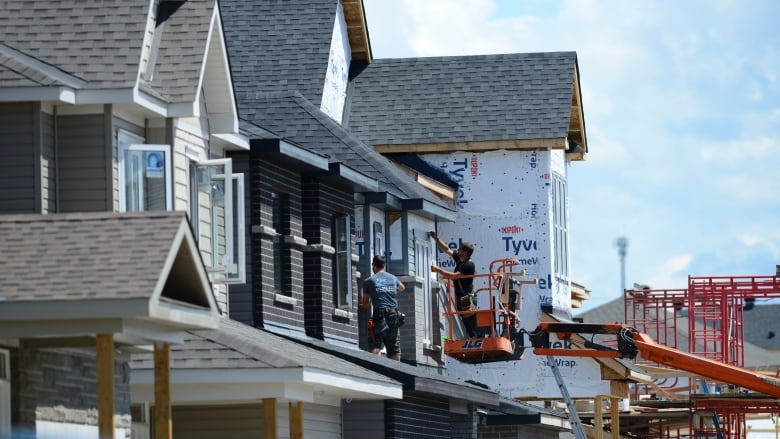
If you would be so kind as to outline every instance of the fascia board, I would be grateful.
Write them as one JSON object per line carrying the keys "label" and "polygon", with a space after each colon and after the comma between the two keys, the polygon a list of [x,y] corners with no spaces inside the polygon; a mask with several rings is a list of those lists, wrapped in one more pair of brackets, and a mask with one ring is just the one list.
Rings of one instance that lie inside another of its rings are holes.
{"label": "fascia board", "polygon": [[296,161],[307,164],[309,166],[326,172],[329,168],[328,158],[308,150],[300,146],[278,139],[255,139],[250,141],[250,144],[259,151],[279,154]]}
{"label": "fascia board", "polygon": [[16,323],[35,321],[71,321],[83,319],[88,320],[105,318],[109,319],[118,318],[149,317],[149,298],[136,298],[130,299],[60,300],[17,302],[2,303],[0,307],[0,322],[5,323],[9,322]]}
{"label": "fascia board", "polygon": [[106,333],[115,334],[115,342],[136,345],[147,345],[154,342],[183,343],[184,339],[184,332],[178,328],[167,326],[163,323],[139,319],[105,318],[95,318],[93,319],[46,320],[31,320],[8,322],[0,320],[0,337],[37,338],[58,338],[80,336],[89,336],[100,333]]}
{"label": "fascia board", "polygon": [[330,163],[329,168],[331,174],[337,175],[357,185],[357,186],[369,191],[379,191],[380,187],[379,181],[371,178],[341,163]]}
{"label": "fascia board", "polygon": [[364,202],[365,204],[369,204],[382,205],[390,209],[399,210],[403,210],[403,200],[396,196],[392,194],[385,192],[365,192],[367,193],[362,193]]}
{"label": "fascia board", "polygon": [[[217,399],[259,399],[258,395],[270,391],[265,397],[290,398],[314,402],[314,392],[323,391],[330,394],[370,399],[400,399],[403,395],[401,383],[385,383],[317,369],[298,367],[287,368],[260,367],[254,368],[171,369],[172,394],[188,386],[200,386],[200,394],[195,397],[202,398],[209,392],[203,392],[203,386],[213,386],[216,391],[230,390],[229,392],[219,395]],[[133,369],[130,377],[132,392],[145,386],[154,386],[154,369]],[[209,397],[217,396],[212,393]]]}
{"label": "fascia board", "polygon": [[0,102],[45,102],[49,101],[61,103],[72,104],[76,104],[76,93],[73,89],[66,87],[23,87],[19,88],[12,88],[0,89]]}
{"label": "fascia board", "polygon": [[76,97],[76,103],[80,105],[93,104],[107,104],[132,103],[136,101],[136,90],[129,88],[125,88],[121,89],[102,89],[98,90],[92,89],[78,91]]}
{"label": "fascia board", "polygon": [[164,321],[180,329],[216,329],[219,325],[218,320],[219,312],[215,303],[208,309],[198,308],[163,299],[156,302],[150,303],[149,317],[160,321]]}
{"label": "fascia board", "polygon": [[403,200],[403,206],[404,210],[417,211],[430,214],[443,221],[456,221],[458,216],[458,212],[435,204],[427,200],[421,199],[410,199],[408,200]]}
{"label": "fascia board", "polygon": [[167,105],[167,117],[200,117],[199,105],[195,102],[183,102],[179,103],[173,103]]}
{"label": "fascia board", "polygon": [[496,407],[500,405],[500,398],[497,392],[486,390],[473,389],[462,385],[420,377],[415,377],[413,385],[415,391],[452,398],[466,400],[476,404]]}
{"label": "fascia board", "polygon": [[325,384],[329,387],[338,389],[358,391],[384,396],[388,398],[402,398],[403,395],[401,383],[388,383],[362,378],[360,378],[319,369],[307,368],[304,371],[304,383],[318,383]]}
{"label": "fascia board", "polygon": [[161,100],[161,99],[151,96],[146,93],[142,92],[137,88],[133,90],[133,98],[132,102],[136,103],[141,106],[154,113],[163,117],[169,117],[168,103]]}
{"label": "fascia board", "polygon": [[215,133],[211,135],[212,137],[235,147],[239,150],[248,151],[250,148],[249,139],[245,136],[241,134],[235,133]]}
{"label": "fascia board", "polygon": [[127,104],[134,103],[157,115],[164,117],[168,117],[168,104],[162,100],[147,94],[137,89],[126,88],[126,89],[83,90],[78,91],[76,95],[76,104],[82,105],[93,104]]}

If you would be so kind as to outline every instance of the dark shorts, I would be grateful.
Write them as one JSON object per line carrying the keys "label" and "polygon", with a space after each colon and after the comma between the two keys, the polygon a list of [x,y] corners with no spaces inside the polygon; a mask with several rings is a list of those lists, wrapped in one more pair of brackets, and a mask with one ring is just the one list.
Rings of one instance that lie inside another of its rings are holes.
{"label": "dark shorts", "polygon": [[386,346],[387,352],[387,356],[390,357],[401,353],[401,347],[400,328],[390,329],[383,332],[380,336],[375,338],[374,343],[374,349],[380,349]]}
{"label": "dark shorts", "polygon": [[386,347],[388,358],[401,353],[400,342],[400,325],[399,320],[400,314],[397,309],[378,309],[374,311],[372,318],[374,331],[374,337],[373,348],[378,349]]}

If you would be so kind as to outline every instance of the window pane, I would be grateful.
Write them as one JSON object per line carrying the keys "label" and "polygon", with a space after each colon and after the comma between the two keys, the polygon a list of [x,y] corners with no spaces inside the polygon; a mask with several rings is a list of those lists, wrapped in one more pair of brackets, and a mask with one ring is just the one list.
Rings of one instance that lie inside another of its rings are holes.
{"label": "window pane", "polygon": [[120,135],[120,211],[136,211],[163,210],[172,209],[170,173],[169,147],[165,145],[131,144],[125,143],[127,135]]}
{"label": "window pane", "polygon": [[277,231],[273,239],[274,288],[275,292],[282,295],[285,291],[286,280],[285,277],[285,269],[287,262],[286,255],[287,251],[284,240],[285,230],[285,214],[287,199],[285,195],[276,193],[272,193],[272,227]]}
{"label": "window pane", "polygon": [[349,216],[334,216],[334,222],[332,244],[336,251],[333,264],[334,266],[333,274],[334,280],[334,302],[337,307],[350,307],[352,302],[351,261],[351,248]]}
{"label": "window pane", "polygon": [[239,233],[233,228],[238,222],[234,221],[232,207],[236,201],[233,196],[233,187],[235,183],[231,173],[231,159],[218,159],[198,163],[195,167],[195,180],[197,188],[196,202],[198,215],[197,224],[199,246],[205,263],[214,274],[216,280],[229,281],[233,274],[238,272],[234,243],[234,239]]}

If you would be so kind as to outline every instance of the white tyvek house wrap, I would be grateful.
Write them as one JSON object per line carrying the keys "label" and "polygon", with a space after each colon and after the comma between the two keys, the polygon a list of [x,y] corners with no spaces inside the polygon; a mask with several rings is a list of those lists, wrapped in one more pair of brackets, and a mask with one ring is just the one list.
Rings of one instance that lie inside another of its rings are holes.
{"label": "white tyvek house wrap", "polygon": [[[428,163],[439,168],[460,184],[458,201],[459,213],[456,223],[440,223],[438,235],[454,249],[464,240],[475,244],[474,260],[477,273],[488,273],[490,261],[501,258],[517,258],[521,263],[521,268],[526,270],[526,279],[538,279],[538,286],[528,285],[523,286],[520,312],[521,326],[531,332],[540,322],[542,305],[552,306],[555,314],[567,318],[571,316],[570,289],[568,282],[559,282],[554,275],[552,208],[552,172],[566,178],[566,165],[563,151],[513,151],[499,150],[479,153],[461,152],[446,154],[429,154],[421,157]],[[528,350],[523,360],[469,365],[447,358],[447,374],[461,379],[481,382],[509,397],[559,398],[561,394],[545,357],[537,357]],[[586,358],[562,358],[558,358],[560,372],[566,381],[569,392],[573,397],[591,397],[609,392],[609,383],[601,380],[599,367],[593,360]],[[451,271],[453,264],[444,253],[438,252],[436,258],[439,265]],[[478,307],[483,308],[488,306],[485,299],[478,298]]]}
{"label": "white tyvek house wrap", "polygon": [[328,67],[326,73],[320,109],[336,121],[341,122],[342,118],[348,81],[348,73],[351,60],[351,52],[347,32],[347,27],[341,3],[339,1],[336,15],[329,54]]}

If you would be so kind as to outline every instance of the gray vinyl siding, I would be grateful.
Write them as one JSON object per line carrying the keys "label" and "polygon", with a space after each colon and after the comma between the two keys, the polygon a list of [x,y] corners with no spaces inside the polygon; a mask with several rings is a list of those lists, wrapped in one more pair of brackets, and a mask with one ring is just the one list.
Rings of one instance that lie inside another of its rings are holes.
{"label": "gray vinyl siding", "polygon": [[0,214],[17,213],[34,213],[36,206],[36,170],[35,145],[35,113],[36,109],[34,104],[2,104],[0,108]]}
{"label": "gray vinyl siding", "polygon": [[384,401],[373,401],[353,400],[353,401],[342,404],[343,434],[344,439],[385,439]]}
{"label": "gray vinyl siding", "polygon": [[173,436],[178,439],[254,439],[262,437],[263,431],[263,411],[262,404],[244,404],[238,405],[186,406],[172,406],[172,414]]}
{"label": "gray vinyl siding", "polygon": [[41,200],[42,204],[41,209],[42,213],[54,213],[58,211],[57,202],[57,170],[55,144],[55,134],[54,117],[50,114],[40,113],[41,129]]}
{"label": "gray vinyl siding", "polygon": [[103,114],[90,115],[62,116],[57,118],[58,130],[58,155],[60,178],[60,212],[99,211],[113,210],[113,206],[106,203],[109,199],[108,176],[109,168],[106,166],[108,149],[105,144],[106,134],[106,128]]}
{"label": "gray vinyl siding", "polygon": [[342,439],[341,426],[341,411],[340,407],[336,406],[319,405],[310,403],[303,403],[304,433],[304,438],[333,439]]}

